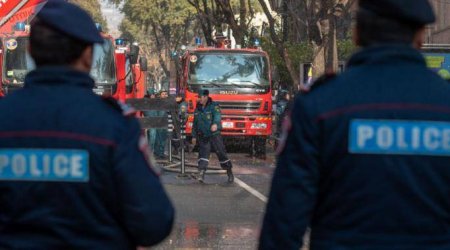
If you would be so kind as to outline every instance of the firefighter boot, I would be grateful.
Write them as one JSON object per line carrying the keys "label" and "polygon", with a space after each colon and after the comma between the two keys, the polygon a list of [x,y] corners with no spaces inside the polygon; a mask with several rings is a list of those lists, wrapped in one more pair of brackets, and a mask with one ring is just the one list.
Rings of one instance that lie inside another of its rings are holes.
{"label": "firefighter boot", "polygon": [[198,177],[198,181],[202,183],[204,182],[205,170],[200,170]]}
{"label": "firefighter boot", "polygon": [[232,168],[229,168],[227,169],[228,183],[233,183],[234,181],[234,176],[232,170]]}

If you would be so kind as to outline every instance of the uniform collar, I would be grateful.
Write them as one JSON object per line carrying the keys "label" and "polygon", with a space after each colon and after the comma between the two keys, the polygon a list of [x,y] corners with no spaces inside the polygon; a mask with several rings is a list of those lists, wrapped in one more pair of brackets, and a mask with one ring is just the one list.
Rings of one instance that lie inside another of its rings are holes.
{"label": "uniform collar", "polygon": [[210,97],[208,97],[208,100],[206,104],[205,105],[204,107],[199,101],[200,108],[202,109],[202,110],[207,108],[212,102],[212,98]]}
{"label": "uniform collar", "polygon": [[84,87],[88,88],[92,88],[96,85],[94,81],[89,74],[66,67],[58,66],[45,66],[32,71],[26,76],[25,81],[25,86],[44,85],[68,85]]}
{"label": "uniform collar", "polygon": [[365,48],[353,55],[349,61],[347,66],[350,67],[366,64],[385,64],[402,62],[406,62],[425,65],[425,60],[421,53],[411,46],[405,45],[378,45]]}

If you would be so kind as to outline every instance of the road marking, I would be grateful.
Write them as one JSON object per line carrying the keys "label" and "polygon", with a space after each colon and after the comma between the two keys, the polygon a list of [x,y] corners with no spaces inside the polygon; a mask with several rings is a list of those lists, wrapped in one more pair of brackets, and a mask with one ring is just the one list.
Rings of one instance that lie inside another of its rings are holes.
{"label": "road marking", "polygon": [[241,180],[235,177],[234,180],[234,182],[253,195],[265,203],[267,203],[268,198]]}

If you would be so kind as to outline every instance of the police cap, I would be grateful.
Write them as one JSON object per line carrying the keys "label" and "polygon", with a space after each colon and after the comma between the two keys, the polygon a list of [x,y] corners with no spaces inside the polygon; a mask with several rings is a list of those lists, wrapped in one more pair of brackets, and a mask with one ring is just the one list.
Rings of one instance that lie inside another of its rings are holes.
{"label": "police cap", "polygon": [[435,16],[431,5],[428,0],[359,0],[359,8],[373,13],[379,16],[394,19],[403,22],[409,23],[413,23],[419,25],[424,25],[435,22]]}
{"label": "police cap", "polygon": [[199,95],[200,96],[209,96],[209,90],[205,89],[204,90],[200,90]]}
{"label": "police cap", "polygon": [[98,43],[103,43],[103,39],[100,35],[98,30],[94,22],[88,13],[79,7],[64,0],[49,0],[39,13],[37,15],[40,21],[41,21],[50,27],[66,35],[89,44]]}

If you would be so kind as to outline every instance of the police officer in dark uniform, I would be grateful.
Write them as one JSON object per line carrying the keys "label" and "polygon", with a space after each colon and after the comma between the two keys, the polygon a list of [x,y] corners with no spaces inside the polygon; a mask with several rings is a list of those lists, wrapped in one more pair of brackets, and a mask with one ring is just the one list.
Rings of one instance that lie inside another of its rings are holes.
{"label": "police officer in dark uniform", "polygon": [[290,96],[288,91],[284,89],[282,89],[277,99],[276,107],[275,111],[276,117],[276,136],[278,139],[281,133],[281,126],[290,100]]}
{"label": "police officer in dark uniform", "polygon": [[[156,129],[155,138],[155,147],[153,148],[155,156],[158,160],[162,160],[166,158],[165,154],[165,150],[167,142],[168,133],[167,128],[158,128]],[[166,117],[167,119],[167,112],[163,110],[158,110],[160,111],[156,111],[156,117]],[[160,92],[159,98],[162,99],[168,98],[168,94],[167,90],[163,89]]]}
{"label": "police officer in dark uniform", "polygon": [[193,144],[195,145],[198,138],[199,146],[198,164],[199,172],[199,181],[204,182],[204,176],[208,166],[210,153],[212,147],[216,153],[220,163],[221,168],[227,170],[228,182],[231,183],[234,181],[234,176],[232,170],[232,164],[227,155],[225,147],[220,133],[221,129],[221,113],[219,105],[213,101],[209,96],[209,90],[201,90],[199,94],[199,100],[194,114],[193,129],[192,127]]}
{"label": "police officer in dark uniform", "polygon": [[165,192],[144,151],[147,147],[145,137],[141,135],[138,122],[131,114],[130,110],[123,110],[115,100],[100,97],[93,93],[94,81],[89,75],[92,59],[93,44],[103,42],[92,20],[87,13],[78,7],[65,1],[49,0],[32,24],[30,38],[30,53],[38,68],[26,76],[25,87],[0,100],[0,182],[0,249],[134,249],[138,246],[151,246],[163,240],[171,231],[174,215],[174,209]]}
{"label": "police officer in dark uniform", "polygon": [[337,77],[322,78],[309,93],[296,97],[290,120],[285,127],[287,138],[278,159],[260,239],[259,249],[299,249],[302,244],[302,237],[308,226],[311,230],[310,249],[378,249],[450,249],[450,89],[447,83],[427,68],[424,59],[418,50],[424,39],[425,25],[436,20],[428,0],[361,0],[356,21],[355,42],[363,48],[350,59],[346,72]]}

